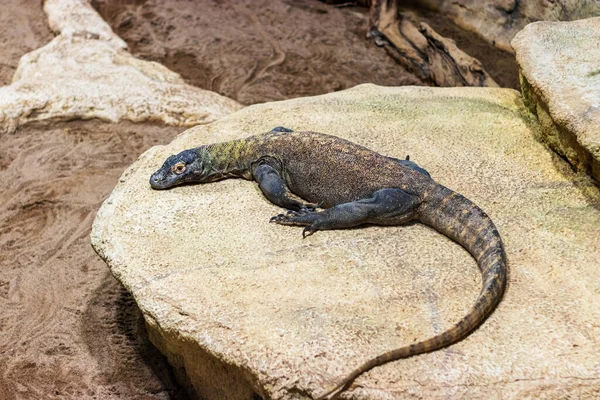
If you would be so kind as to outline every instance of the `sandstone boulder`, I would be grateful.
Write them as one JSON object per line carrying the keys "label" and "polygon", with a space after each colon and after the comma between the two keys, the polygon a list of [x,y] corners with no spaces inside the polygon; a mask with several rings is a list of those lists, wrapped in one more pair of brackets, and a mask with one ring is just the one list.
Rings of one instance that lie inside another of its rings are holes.
{"label": "sandstone boulder", "polygon": [[378,367],[358,378],[342,397],[348,399],[435,398],[592,398],[600,395],[600,284],[598,266],[600,255],[600,195],[597,187],[584,179],[575,177],[565,163],[534,139],[539,127],[515,90],[478,88],[387,88],[364,84],[353,89],[321,96],[250,106],[210,124],[186,130],[169,145],[149,149],[124,173],[111,196],[103,204],[94,223],[91,239],[94,247],[133,296],[143,312],[151,339],[190,383],[199,397],[209,399],[309,399],[360,363],[387,350],[424,338],[451,326],[468,310],[480,289],[480,274],[473,259],[458,245],[421,224],[321,232],[302,240],[300,229],[269,224],[269,217],[281,211],[263,197],[254,183],[241,180],[228,180],[206,185],[185,186],[166,191],[153,191],[148,184],[149,175],[170,155],[190,147],[267,131],[278,125],[335,134],[396,157],[410,156],[441,183],[459,191],[480,205],[494,219],[505,242],[510,268],[509,290],[493,315],[473,335],[447,349]]}
{"label": "sandstone boulder", "polygon": [[19,126],[32,121],[83,119],[97,118],[112,122],[127,120],[138,122],[150,120],[172,125],[190,126],[210,122],[241,107],[237,102],[215,93],[187,85],[180,75],[157,63],[136,59],[126,49],[126,45],[110,28],[85,0],[49,0],[44,4],[51,28],[60,33],[50,43],[23,56],[9,86],[0,87],[0,132],[12,132]]}
{"label": "sandstone boulder", "polygon": [[529,23],[536,21],[567,21],[596,16],[600,16],[600,2],[593,0],[529,0],[525,1],[513,0],[417,0],[417,4],[442,12],[452,18],[456,24],[479,35],[500,48],[512,52],[510,43],[512,38]]}
{"label": "sandstone boulder", "polygon": [[123,49],[127,49],[127,44],[113,32],[111,28],[99,15],[90,4],[89,0],[44,0],[44,10],[48,17],[48,23],[51,29],[58,34],[68,37],[79,36],[85,35],[91,37],[95,37],[102,40],[110,42],[113,46]]}
{"label": "sandstone boulder", "polygon": [[600,182],[600,46],[600,18],[591,18],[584,20],[569,22],[540,22],[529,25],[515,37],[512,43],[515,50],[520,70],[522,86],[525,102],[538,117],[541,127],[541,139],[570,162],[578,170],[587,172]]}

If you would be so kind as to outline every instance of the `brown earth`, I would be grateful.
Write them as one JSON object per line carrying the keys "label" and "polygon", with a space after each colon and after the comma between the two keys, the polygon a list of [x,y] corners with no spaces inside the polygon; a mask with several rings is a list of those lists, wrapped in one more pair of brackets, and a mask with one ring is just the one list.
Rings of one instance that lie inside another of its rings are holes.
{"label": "brown earth", "polygon": [[[133,54],[141,58],[159,62],[179,73],[191,84],[214,91],[246,104],[333,92],[367,82],[385,86],[424,85],[419,79],[399,65],[371,40],[365,39],[369,24],[368,9],[360,7],[337,7],[314,0],[296,1],[287,0],[197,1],[173,0],[169,1],[151,0],[124,1],[112,0],[93,0],[93,4],[117,34],[127,42]],[[519,89],[517,66],[513,55],[498,49],[454,24],[447,18],[425,10],[407,8],[401,10],[430,25],[439,33],[456,41],[460,48],[480,61],[500,86]]]}
{"label": "brown earth", "polygon": [[190,84],[214,91],[245,104],[251,104],[326,93],[351,87],[361,83],[370,82],[385,86],[424,85],[419,79],[399,66],[381,49],[365,38],[368,21],[367,9],[358,8],[335,8],[315,0],[305,1],[266,0],[218,1],[155,0],[141,1],[94,0],[93,4],[117,34],[127,42],[132,53],[140,58],[159,62],[182,75]]}
{"label": "brown earth", "polygon": [[[94,120],[28,126],[0,138],[0,399],[96,398],[101,399],[158,399],[186,397],[175,384],[168,363],[148,341],[138,309],[89,245],[90,225],[102,200],[108,196],[125,167],[150,146],[169,142],[182,129],[146,124],[106,124]],[[190,83],[217,91],[247,104],[327,92],[346,88],[365,81],[386,85],[421,84],[416,78],[395,64],[385,52],[364,39],[367,17],[363,9],[331,7],[314,1],[300,2],[273,1],[251,2],[208,3],[148,1],[144,6],[133,1],[95,1],[97,6],[128,42],[135,55],[162,62],[183,75]],[[9,84],[20,57],[52,39],[39,0],[7,0],[0,9],[0,84]]]}
{"label": "brown earth", "polygon": [[168,142],[183,129],[130,123],[108,124],[96,121],[75,121],[47,126],[29,126],[1,137],[0,160],[0,315],[0,399],[90,398],[107,399],[157,399],[182,397],[180,389],[174,384],[169,367],[163,357],[148,341],[140,314],[131,297],[112,276],[104,262],[94,253],[89,242],[91,223],[101,202],[107,197],[125,167],[135,160],[138,154],[152,145]]}
{"label": "brown earth", "polygon": [[40,47],[52,39],[53,35],[46,22],[46,17],[42,9],[40,0],[3,0],[0,9],[0,86],[9,84],[16,69],[20,58],[25,54],[35,49]]}

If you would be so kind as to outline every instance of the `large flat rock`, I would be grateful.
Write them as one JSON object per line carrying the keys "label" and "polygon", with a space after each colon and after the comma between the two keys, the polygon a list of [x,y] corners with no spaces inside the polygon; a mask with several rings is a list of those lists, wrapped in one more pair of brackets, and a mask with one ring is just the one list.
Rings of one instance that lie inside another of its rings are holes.
{"label": "large flat rock", "polygon": [[600,17],[571,22],[538,22],[529,25],[515,37],[512,43],[516,53],[521,75],[522,87],[526,102],[540,120],[542,140],[564,157],[579,170],[587,172],[600,181],[600,49]]}
{"label": "large flat rock", "polygon": [[506,246],[510,269],[509,289],[497,310],[473,335],[448,349],[383,365],[358,378],[342,399],[435,398],[591,398],[600,396],[600,240],[600,194],[593,184],[574,175],[566,164],[534,139],[538,125],[515,91],[508,89],[474,88],[388,88],[366,85],[328,95],[250,106],[210,124],[186,130],[169,145],[149,149],[125,173],[100,210],[92,228],[92,244],[136,300],[144,314],[152,341],[189,380],[199,397],[210,399],[251,399],[253,395],[273,399],[309,398],[362,362],[385,351],[440,332],[458,320],[470,307],[480,289],[480,275],[474,261],[461,247],[421,224],[322,232],[302,240],[300,229],[269,224],[269,217],[281,211],[266,200],[253,182],[228,180],[206,185],[185,186],[166,191],[151,191],[147,181],[168,155],[192,146],[264,132],[278,125],[336,134],[398,158],[409,154],[441,183],[459,191],[480,205],[496,222]]}

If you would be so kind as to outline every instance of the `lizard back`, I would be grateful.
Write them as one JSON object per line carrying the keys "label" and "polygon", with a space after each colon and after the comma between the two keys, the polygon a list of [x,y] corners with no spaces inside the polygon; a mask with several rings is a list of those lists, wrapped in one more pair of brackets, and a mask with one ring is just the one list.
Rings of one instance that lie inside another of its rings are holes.
{"label": "lizard back", "polygon": [[315,132],[301,132],[285,133],[273,132],[265,135],[256,145],[257,154],[270,157],[278,161],[287,184],[291,191],[302,198],[312,202],[320,203],[324,208],[369,197],[378,189],[389,187],[398,188],[416,193],[433,181],[429,177],[402,164],[398,159],[384,156],[365,147],[337,137]]}

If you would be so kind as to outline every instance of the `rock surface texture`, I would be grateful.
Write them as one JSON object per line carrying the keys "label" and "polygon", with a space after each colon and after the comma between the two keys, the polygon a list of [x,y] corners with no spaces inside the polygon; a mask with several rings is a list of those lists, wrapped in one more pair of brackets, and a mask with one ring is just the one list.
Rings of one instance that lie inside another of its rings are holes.
{"label": "rock surface texture", "polygon": [[570,162],[578,170],[587,172],[600,182],[600,46],[600,18],[591,18],[584,20],[569,22],[540,22],[528,25],[512,42],[520,69],[523,94],[525,102],[538,117],[541,127],[541,139]]}
{"label": "rock surface texture", "polygon": [[600,16],[600,2],[593,0],[529,0],[525,1],[515,0],[416,0],[416,4],[428,7],[436,11],[445,13],[453,19],[459,26],[477,33],[491,43],[507,51],[512,51],[510,44],[511,39],[528,24],[535,21],[564,21],[573,20],[595,16]]}
{"label": "rock surface texture", "polygon": [[173,125],[190,126],[209,122],[241,107],[237,102],[217,94],[187,85],[180,76],[157,63],[136,59],[127,52],[125,43],[113,33],[111,29],[85,0],[46,0],[44,9],[48,15],[50,27],[60,33],[50,43],[23,56],[15,73],[11,86],[0,87],[0,132],[12,132],[20,125],[33,121],[81,119],[97,118],[112,122],[127,120],[138,122],[151,120]]}
{"label": "rock surface texture", "polygon": [[107,261],[113,273],[133,295],[144,315],[151,339],[181,373],[187,375],[198,397],[210,399],[290,399],[310,398],[363,361],[390,349],[433,335],[457,321],[470,307],[480,289],[480,274],[473,259],[456,244],[421,224],[322,232],[303,240],[300,229],[269,224],[269,217],[281,211],[264,198],[255,184],[242,180],[229,180],[206,185],[185,186],[166,191],[153,191],[148,184],[149,177],[168,156],[189,147],[264,132],[278,125],[335,134],[396,157],[410,156],[442,184],[455,189],[480,205],[493,218],[505,241],[510,270],[509,288],[498,309],[476,332],[463,341],[444,350],[388,364],[360,376],[342,398],[351,399],[428,398],[592,398],[600,396],[600,281],[598,277],[600,210],[600,194],[593,184],[573,174],[565,163],[534,139],[538,126],[515,90],[484,88],[391,88],[363,85],[350,90],[322,96],[251,106],[210,124],[186,130],[169,145],[150,148],[126,171],[96,217],[91,236],[94,249]]}

